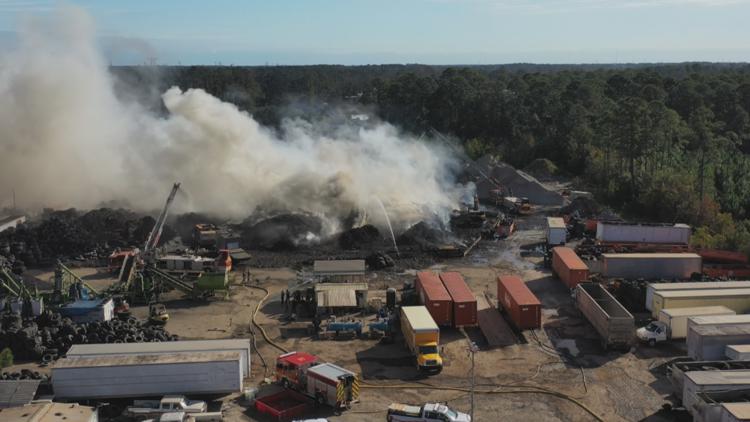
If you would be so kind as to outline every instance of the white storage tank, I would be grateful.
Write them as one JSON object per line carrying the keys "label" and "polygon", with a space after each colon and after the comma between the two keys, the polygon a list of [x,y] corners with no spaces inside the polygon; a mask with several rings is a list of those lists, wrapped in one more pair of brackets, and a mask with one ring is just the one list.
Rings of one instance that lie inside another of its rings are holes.
{"label": "white storage tank", "polygon": [[171,394],[198,395],[228,394],[242,391],[243,376],[241,366],[241,357],[239,352],[202,352],[197,353],[180,353],[165,355],[144,355],[81,357],[71,357],[58,360],[51,369],[52,386],[57,399],[68,400],[123,398],[132,397],[162,396]]}
{"label": "white storage tank", "polygon": [[612,222],[597,222],[596,240],[601,243],[638,243],[661,244],[688,245],[690,240],[691,228],[685,224],[676,224],[672,225],[664,224],[635,224]]}
{"label": "white storage tank", "polygon": [[602,276],[613,278],[636,279],[640,278],[651,279],[689,279],[693,273],[702,273],[702,260],[699,255],[692,253],[624,253],[620,254],[604,253],[602,257]]}
{"label": "white storage tank", "polygon": [[555,246],[564,245],[567,240],[567,230],[566,225],[563,218],[557,217],[547,217],[547,223],[546,232],[547,244],[551,246]]}

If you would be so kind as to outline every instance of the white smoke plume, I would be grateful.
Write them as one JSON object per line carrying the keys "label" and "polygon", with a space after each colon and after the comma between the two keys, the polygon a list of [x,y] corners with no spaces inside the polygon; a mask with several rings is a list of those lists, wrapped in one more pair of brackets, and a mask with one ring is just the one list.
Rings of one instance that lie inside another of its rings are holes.
{"label": "white smoke plume", "polygon": [[251,116],[199,89],[172,88],[161,95],[168,114],[159,117],[139,104],[116,97],[108,67],[95,43],[93,20],[79,8],[64,7],[49,16],[33,18],[20,27],[17,48],[2,54],[0,64],[0,192],[16,191],[19,203],[27,208],[60,207],[93,208],[106,201],[126,201],[135,209],[152,210],[160,207],[173,181],[180,181],[188,194],[176,200],[176,210],[204,212],[231,218],[245,218],[258,207],[280,210],[307,211],[324,217],[332,225],[355,212],[382,226],[384,222],[376,197],[383,201],[395,225],[402,227],[432,215],[444,215],[457,204],[463,189],[452,182],[453,162],[444,150],[404,135],[391,125],[381,124],[365,129],[346,125],[323,130],[314,123],[289,119],[278,134],[259,125]]}

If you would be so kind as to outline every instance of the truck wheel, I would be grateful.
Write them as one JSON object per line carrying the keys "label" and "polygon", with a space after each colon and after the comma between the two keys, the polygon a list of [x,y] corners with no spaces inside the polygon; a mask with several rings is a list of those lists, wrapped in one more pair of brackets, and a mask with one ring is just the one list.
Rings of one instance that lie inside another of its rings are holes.
{"label": "truck wheel", "polygon": [[322,406],[326,404],[326,402],[325,398],[323,394],[317,394],[316,397],[316,401],[319,406]]}
{"label": "truck wheel", "polygon": [[290,386],[290,382],[287,378],[283,378],[282,381],[282,386],[286,389],[290,389],[291,385]]}
{"label": "truck wheel", "polygon": [[649,346],[654,347],[656,344],[656,340],[654,339],[650,339],[648,342]]}

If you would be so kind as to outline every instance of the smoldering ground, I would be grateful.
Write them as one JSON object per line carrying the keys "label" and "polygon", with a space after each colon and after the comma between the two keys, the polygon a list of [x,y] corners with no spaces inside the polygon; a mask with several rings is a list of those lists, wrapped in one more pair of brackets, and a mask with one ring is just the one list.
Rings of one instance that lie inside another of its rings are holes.
{"label": "smoldering ground", "polygon": [[464,193],[465,187],[455,184],[453,176],[458,167],[450,151],[403,133],[388,123],[361,125],[343,121],[331,125],[296,117],[283,120],[280,130],[271,130],[259,124],[252,116],[200,89],[170,88],[160,96],[167,114],[157,114],[149,107],[115,93],[115,83],[96,44],[94,23],[83,10],[70,6],[63,6],[49,15],[30,17],[19,25],[17,45],[0,56],[0,145],[4,152],[0,158],[0,191],[16,190],[19,203],[27,208],[54,207],[91,208],[105,202],[127,203],[135,210],[151,210],[160,207],[173,181],[181,181],[186,193],[175,204],[176,211],[193,211],[240,219],[260,209],[314,214],[323,220],[325,233],[340,230],[341,223],[356,215],[360,223],[369,222],[384,228],[384,216],[377,200],[382,201],[394,225],[402,229],[418,221],[437,216],[444,219]]}

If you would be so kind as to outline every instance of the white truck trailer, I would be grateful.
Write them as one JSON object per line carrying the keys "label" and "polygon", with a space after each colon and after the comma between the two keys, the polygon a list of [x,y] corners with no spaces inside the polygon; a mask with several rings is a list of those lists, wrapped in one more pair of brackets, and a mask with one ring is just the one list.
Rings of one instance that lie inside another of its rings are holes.
{"label": "white truck trailer", "polygon": [[664,283],[649,283],[647,289],[645,306],[647,310],[651,311],[652,309],[655,293],[670,291],[689,291],[708,290],[712,291],[716,290],[735,289],[746,289],[750,288],[750,281],[727,281],[725,282],[686,282]]}
{"label": "white truck trailer", "polygon": [[658,320],[652,322],[646,326],[638,329],[636,334],[640,341],[648,343],[652,346],[659,342],[670,340],[678,340],[685,339],[687,335],[688,318],[698,316],[727,315],[735,315],[735,312],[723,306],[711,306],[707,307],[664,309],[660,311]]}
{"label": "white truck trailer", "polygon": [[551,247],[556,246],[565,245],[567,238],[567,228],[564,220],[560,217],[547,217],[546,233],[547,245]]}
{"label": "white truck trailer", "polygon": [[421,406],[396,403],[392,403],[388,408],[387,413],[387,422],[471,422],[471,417],[467,414],[453,410],[442,404],[438,403],[427,403]]}
{"label": "white truck trailer", "polygon": [[132,397],[162,396],[166,394],[201,395],[227,394],[242,391],[243,379],[240,352],[199,352],[168,355],[145,355],[82,357],[68,357],[57,361],[53,366],[51,372],[53,390],[56,398],[64,400],[125,398]]}

